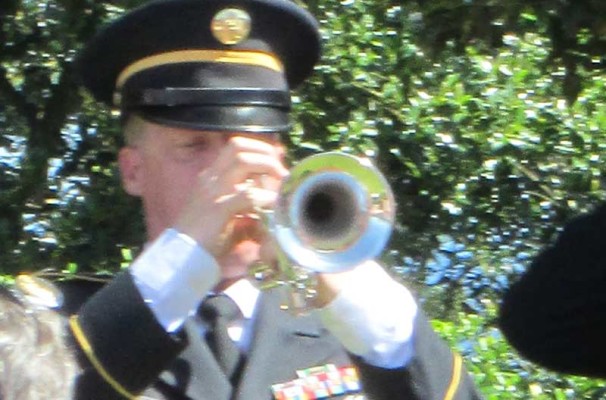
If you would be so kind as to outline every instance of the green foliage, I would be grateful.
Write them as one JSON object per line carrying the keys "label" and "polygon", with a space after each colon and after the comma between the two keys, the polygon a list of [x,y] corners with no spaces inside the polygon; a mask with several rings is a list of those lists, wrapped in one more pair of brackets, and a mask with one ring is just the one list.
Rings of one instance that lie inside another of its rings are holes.
{"label": "green foliage", "polygon": [[[364,2],[322,3],[317,10],[323,23],[325,42],[324,58],[310,84],[304,87],[296,110],[299,126],[292,138],[294,151],[298,155],[321,149],[337,149],[373,156],[394,187],[398,203],[398,222],[387,259],[397,272],[417,286],[436,315],[446,316],[462,309],[479,311],[482,298],[496,299],[529,258],[567,218],[590,207],[603,194],[600,187],[602,138],[595,134],[603,128],[604,77],[591,71],[585,71],[584,89],[575,103],[568,102],[561,83],[566,77],[565,66],[550,62],[550,42],[540,29],[502,36],[503,46],[487,52],[481,47],[466,47],[464,53],[448,45],[438,57],[429,58],[422,49],[413,24],[400,7],[380,8]],[[440,257],[449,257],[449,268],[441,268],[442,277],[436,278],[430,267]],[[442,250],[446,242],[460,250]],[[426,288],[429,279],[436,287]],[[461,254],[463,249],[472,256]]]}
{"label": "green foliage", "polygon": [[433,320],[433,328],[455,349],[462,355],[465,365],[473,376],[479,389],[487,400],[516,399],[561,400],[602,399],[606,393],[603,387],[603,383],[583,377],[564,375],[548,372],[523,359],[509,346],[499,331],[492,326],[490,320],[496,316],[496,308],[494,303],[489,303],[487,316],[460,313],[456,322]]}
{"label": "green foliage", "polygon": [[[23,1],[5,9],[0,21],[0,101],[4,105],[0,111],[3,155],[0,176],[0,244],[0,262],[6,274],[50,267],[60,270],[113,270],[121,263],[120,248],[137,246],[141,241],[141,226],[136,209],[120,190],[116,176],[115,155],[119,140],[118,126],[108,111],[82,97],[75,81],[72,65],[77,50],[96,30],[101,23],[119,15],[124,10],[95,1],[49,1]],[[133,222],[122,225],[115,223],[120,219]]]}
{"label": "green foliage", "polygon": [[[604,67],[603,0],[564,0],[495,2],[491,0],[394,2],[390,0],[357,1],[307,0],[307,7],[320,19],[325,52],[313,78],[296,92],[293,133],[286,139],[292,160],[320,151],[336,149],[372,157],[391,183],[398,203],[397,222],[384,262],[420,296],[438,331],[462,353],[488,399],[514,398],[558,399],[599,398],[599,382],[551,374],[524,361],[511,350],[493,325],[500,295],[570,216],[583,212],[604,197],[603,187],[606,116],[606,80],[600,70]],[[0,221],[0,281],[20,271],[51,268],[68,273],[116,271],[129,264],[144,239],[138,203],[120,190],[115,157],[121,141],[117,117],[78,90],[72,70],[75,53],[101,24],[144,1],[50,0],[0,2]]]}

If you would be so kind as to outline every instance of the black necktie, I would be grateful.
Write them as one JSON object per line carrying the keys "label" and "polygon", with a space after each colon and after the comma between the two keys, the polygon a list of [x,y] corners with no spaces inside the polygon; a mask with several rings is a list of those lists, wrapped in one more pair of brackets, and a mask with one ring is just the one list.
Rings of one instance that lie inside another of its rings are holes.
{"label": "black necktie", "polygon": [[204,300],[199,309],[200,316],[207,322],[208,326],[206,334],[206,340],[218,363],[232,383],[235,384],[239,378],[240,368],[243,361],[243,355],[237,346],[228,335],[227,328],[228,324],[240,315],[240,310],[233,300],[225,295],[221,294],[212,296]]}

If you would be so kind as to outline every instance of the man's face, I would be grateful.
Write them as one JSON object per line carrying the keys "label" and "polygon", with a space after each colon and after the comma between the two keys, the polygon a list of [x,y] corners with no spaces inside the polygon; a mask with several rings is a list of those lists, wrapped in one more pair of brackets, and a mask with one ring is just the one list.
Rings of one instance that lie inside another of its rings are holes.
{"label": "man's face", "polygon": [[[234,149],[234,143],[242,138],[262,141],[264,146],[270,145],[275,151],[275,158],[280,165],[284,149],[275,136],[256,134],[243,134],[219,132],[207,132],[163,126],[141,120],[137,133],[131,144],[123,149],[120,154],[120,163],[124,188],[130,194],[141,197],[144,208],[149,239],[153,241],[163,230],[174,226],[187,208],[200,197],[203,206],[216,197],[203,198],[207,191],[200,194],[202,181],[206,176],[205,171],[222,171],[222,176],[217,175],[216,187],[221,187],[222,193],[228,193],[232,186],[236,188],[253,175],[247,177],[245,173],[237,174],[235,170],[242,167],[238,164],[239,157],[246,158],[244,153]],[[237,231],[251,230],[249,221],[241,221],[239,213],[234,213],[232,222],[228,224],[238,242],[252,242],[245,240],[248,234]],[[249,254],[247,258],[259,257],[252,254],[253,250],[258,252],[258,244],[252,249],[251,243],[234,243],[235,247],[243,247]],[[210,223],[214,215],[207,215],[200,218],[200,224]],[[235,160],[218,169],[217,165],[224,164],[229,157]],[[233,181],[231,186],[225,181]],[[276,189],[278,185],[274,184],[272,189]],[[253,260],[239,261],[248,262]]]}

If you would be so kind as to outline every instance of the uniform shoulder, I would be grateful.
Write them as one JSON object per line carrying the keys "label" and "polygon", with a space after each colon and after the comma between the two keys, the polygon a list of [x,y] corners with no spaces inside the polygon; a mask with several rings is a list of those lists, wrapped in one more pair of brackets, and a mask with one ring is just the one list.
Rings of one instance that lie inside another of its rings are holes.
{"label": "uniform shoulder", "polygon": [[63,303],[60,310],[63,314],[70,315],[76,313],[83,304],[93,295],[114,277],[109,274],[69,274],[53,281],[53,282],[61,292],[63,296]]}

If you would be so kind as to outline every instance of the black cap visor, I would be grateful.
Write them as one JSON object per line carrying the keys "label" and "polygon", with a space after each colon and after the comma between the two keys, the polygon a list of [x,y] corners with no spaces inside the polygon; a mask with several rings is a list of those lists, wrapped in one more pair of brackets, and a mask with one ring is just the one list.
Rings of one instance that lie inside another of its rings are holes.
{"label": "black cap visor", "polygon": [[147,120],[158,124],[188,129],[207,131],[265,133],[287,132],[291,127],[288,108],[283,108],[251,106],[149,106],[131,110],[143,116]]}

